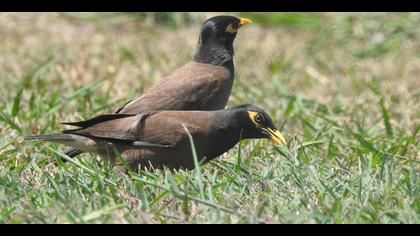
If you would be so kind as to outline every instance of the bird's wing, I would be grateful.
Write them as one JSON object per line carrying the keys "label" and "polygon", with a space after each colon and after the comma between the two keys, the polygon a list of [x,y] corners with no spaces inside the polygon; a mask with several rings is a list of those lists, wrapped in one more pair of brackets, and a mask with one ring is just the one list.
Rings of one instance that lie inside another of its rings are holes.
{"label": "bird's wing", "polygon": [[119,141],[139,141],[139,133],[142,128],[142,124],[147,117],[154,113],[152,112],[147,112],[137,115],[126,115],[121,118],[121,114],[112,114],[104,116],[99,116],[86,121],[69,123],[83,128],[78,129],[70,130],[63,131],[63,133],[70,134],[75,134],[91,138],[104,139]]}
{"label": "bird's wing", "polygon": [[202,65],[198,66],[191,65],[181,68],[151,88],[142,96],[128,103],[118,110],[117,113],[132,114],[137,114],[149,110],[203,110],[205,105],[213,96],[217,96],[219,90],[222,89],[222,81],[230,77],[224,69],[215,67],[210,65],[206,67]]}
{"label": "bird's wing", "polygon": [[[152,147],[169,148],[174,146],[175,140],[168,139],[168,131],[170,134],[171,126],[164,123],[162,128],[155,124],[146,135],[144,131],[146,119],[157,112],[145,112],[138,115],[126,115],[123,117],[119,114],[106,115],[106,121],[103,116],[93,118],[93,119],[78,123],[71,123],[80,126],[87,124],[90,125],[83,128],[64,131],[65,134],[74,134],[99,140],[104,140],[116,144],[122,144],[132,146],[135,148],[148,147]],[[113,115],[116,119],[111,119]],[[100,122],[95,123],[96,121]]]}

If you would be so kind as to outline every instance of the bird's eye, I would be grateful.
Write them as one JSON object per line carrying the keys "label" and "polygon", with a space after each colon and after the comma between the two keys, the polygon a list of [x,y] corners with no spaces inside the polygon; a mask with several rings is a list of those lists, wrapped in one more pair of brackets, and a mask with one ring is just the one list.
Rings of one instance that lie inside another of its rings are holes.
{"label": "bird's eye", "polygon": [[263,116],[262,118],[261,114],[257,114],[255,117],[255,121],[260,124],[264,123],[263,122]]}

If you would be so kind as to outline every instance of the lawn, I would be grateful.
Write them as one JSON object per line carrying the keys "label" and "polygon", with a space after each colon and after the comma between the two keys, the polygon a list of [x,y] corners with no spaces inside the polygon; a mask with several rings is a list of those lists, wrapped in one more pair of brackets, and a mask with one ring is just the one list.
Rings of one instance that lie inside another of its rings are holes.
{"label": "lawn", "polygon": [[[236,79],[228,107],[248,103],[256,104],[269,112],[289,142],[288,147],[275,146],[268,140],[244,141],[219,158],[193,171],[160,171],[123,174],[101,161],[97,155],[85,154],[67,163],[60,162],[64,146],[48,143],[23,141],[25,135],[54,133],[65,128],[60,122],[79,120],[114,111],[121,105],[140,94],[153,83],[190,60],[194,52],[200,25],[205,19],[219,13],[136,13],[0,13],[0,223],[420,223],[420,13],[230,13],[251,18],[254,24],[241,28],[235,43]],[[51,159],[59,160],[57,164],[50,163]]]}

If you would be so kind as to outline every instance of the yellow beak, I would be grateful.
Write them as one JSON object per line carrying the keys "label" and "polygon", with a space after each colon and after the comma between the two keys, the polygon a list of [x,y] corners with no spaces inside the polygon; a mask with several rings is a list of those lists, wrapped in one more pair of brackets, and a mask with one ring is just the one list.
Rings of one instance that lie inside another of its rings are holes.
{"label": "yellow beak", "polygon": [[270,135],[270,137],[269,137],[272,141],[278,145],[282,145],[286,146],[287,144],[286,140],[282,134],[277,130],[269,128],[266,129]]}
{"label": "yellow beak", "polygon": [[240,26],[247,25],[247,24],[251,24],[253,22],[249,19],[245,18],[239,18],[240,22],[239,21]]}

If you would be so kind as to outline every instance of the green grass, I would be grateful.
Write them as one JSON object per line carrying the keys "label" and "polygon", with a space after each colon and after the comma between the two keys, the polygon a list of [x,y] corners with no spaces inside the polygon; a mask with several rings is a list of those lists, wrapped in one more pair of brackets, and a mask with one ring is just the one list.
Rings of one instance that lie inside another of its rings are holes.
{"label": "green grass", "polygon": [[[371,14],[351,13],[328,14],[322,13],[246,13],[236,14],[254,19],[254,24],[240,30],[235,45],[237,75],[229,106],[252,103],[267,109],[290,142],[288,147],[277,147],[265,140],[244,141],[223,156],[193,171],[161,171],[121,174],[92,154],[85,154],[64,164],[60,161],[62,146],[48,143],[22,141],[24,135],[53,133],[63,129],[61,122],[78,120],[113,111],[130,99],[140,95],[144,89],[189,60],[193,56],[199,24],[212,14],[117,14],[113,13],[59,14],[4,14],[0,15],[0,214],[0,223],[420,223],[420,84],[418,76],[420,72],[420,13]],[[57,159],[58,165],[49,164],[50,159]]]}

